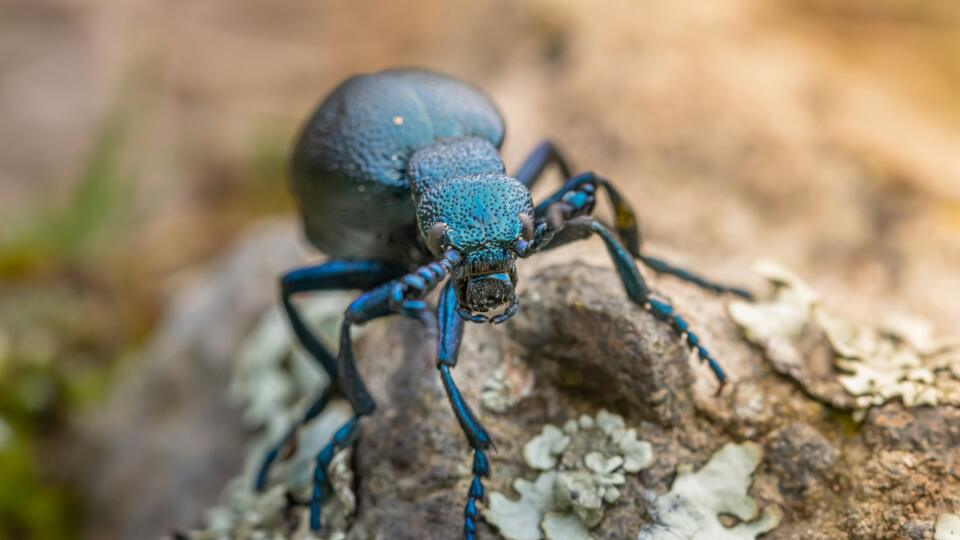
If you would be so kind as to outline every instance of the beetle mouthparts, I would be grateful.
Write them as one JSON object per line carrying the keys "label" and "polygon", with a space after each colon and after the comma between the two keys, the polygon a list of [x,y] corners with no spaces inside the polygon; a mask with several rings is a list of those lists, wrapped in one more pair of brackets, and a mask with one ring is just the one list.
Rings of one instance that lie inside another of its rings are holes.
{"label": "beetle mouthparts", "polygon": [[517,295],[513,292],[505,309],[501,310],[499,314],[493,315],[486,313],[475,313],[463,306],[457,306],[457,312],[461,318],[476,323],[483,323],[500,324],[511,318],[518,310],[519,302]]}
{"label": "beetle mouthparts", "polygon": [[464,302],[473,312],[485,312],[500,307],[509,301],[513,292],[513,283],[508,273],[502,272],[501,273],[472,276],[467,279],[466,287],[464,293]]}

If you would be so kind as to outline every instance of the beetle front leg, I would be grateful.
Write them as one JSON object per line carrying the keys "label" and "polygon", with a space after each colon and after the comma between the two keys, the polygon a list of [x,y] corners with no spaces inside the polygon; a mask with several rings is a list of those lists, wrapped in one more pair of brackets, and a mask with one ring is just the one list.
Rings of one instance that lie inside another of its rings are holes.
{"label": "beetle front leg", "polygon": [[545,243],[531,245],[531,253],[555,247],[554,241],[564,242],[576,239],[582,239],[592,234],[600,236],[604,243],[629,298],[636,304],[641,306],[661,321],[667,323],[676,334],[697,354],[701,361],[707,363],[720,384],[718,394],[728,379],[720,365],[700,342],[699,338],[689,327],[687,322],[667,303],[653,297],[631,254],[618,239],[616,235],[603,224],[594,218],[583,216],[566,222],[558,229],[552,229],[545,223],[538,227],[538,231],[543,230],[538,236]]}
{"label": "beetle front leg", "polygon": [[465,323],[456,311],[457,303],[452,283],[448,282],[441,294],[439,309],[439,330],[437,364],[445,390],[454,413],[474,453],[472,469],[472,478],[464,511],[464,539],[474,540],[476,536],[476,521],[478,514],[477,503],[483,502],[484,488],[481,478],[489,476],[490,470],[486,449],[491,445],[491,439],[468,405],[454,382],[451,372],[456,363]]}
{"label": "beetle front leg", "polygon": [[417,318],[427,304],[422,299],[448,276],[454,267],[461,261],[462,257],[456,250],[449,249],[439,261],[422,266],[415,271],[402,277],[392,285],[389,300],[389,306],[394,312],[408,316],[412,318]]}

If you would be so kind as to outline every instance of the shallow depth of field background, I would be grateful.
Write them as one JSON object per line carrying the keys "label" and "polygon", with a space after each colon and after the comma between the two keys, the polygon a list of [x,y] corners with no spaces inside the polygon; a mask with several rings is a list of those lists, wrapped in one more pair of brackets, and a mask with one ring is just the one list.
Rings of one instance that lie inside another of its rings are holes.
{"label": "shallow depth of field background", "polygon": [[[489,91],[508,121],[504,158],[511,171],[534,144],[549,135],[567,151],[576,168],[596,170],[618,181],[638,210],[649,249],[718,277],[759,287],[749,268],[756,258],[773,258],[797,270],[835,305],[855,317],[894,307],[934,320],[942,334],[960,335],[960,17],[956,0],[752,0],[660,2],[491,1],[470,3],[424,0],[414,2],[254,0],[149,1],[4,1],[0,5],[0,347],[0,539],[109,538],[110,507],[89,505],[87,464],[70,459],[76,417],[95,415],[114,384],[136,365],[171,292],[212,261],[251,223],[263,216],[294,211],[285,183],[286,153],[302,119],[330,88],[349,74],[396,65],[422,65],[466,78]],[[604,263],[601,246],[587,243],[562,253]],[[116,493],[117,500],[149,493],[150,471],[143,471],[143,493]],[[191,441],[170,441],[171,452]]]}

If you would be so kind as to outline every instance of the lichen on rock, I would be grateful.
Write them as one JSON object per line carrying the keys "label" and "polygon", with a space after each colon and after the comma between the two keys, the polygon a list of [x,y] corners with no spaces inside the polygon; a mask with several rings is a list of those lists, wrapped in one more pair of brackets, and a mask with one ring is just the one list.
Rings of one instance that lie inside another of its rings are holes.
{"label": "lichen on rock", "polygon": [[[344,400],[332,400],[321,414],[297,429],[294,439],[281,453],[271,470],[266,488],[261,492],[253,490],[253,477],[269,446],[278,442],[303,413],[304,409],[329,381],[314,360],[294,344],[282,313],[277,309],[266,313],[241,349],[231,386],[231,397],[245,408],[244,419],[252,428],[263,428],[260,437],[250,447],[243,472],[226,487],[220,505],[206,512],[204,528],[189,533],[190,540],[258,540],[264,538],[289,538],[293,540],[338,540],[344,538],[356,509],[350,448],[341,449],[334,457],[328,470],[332,490],[322,509],[323,529],[320,536],[309,530],[308,508],[303,504],[291,506],[288,496],[303,503],[310,500],[315,455],[330,441],[338,428],[353,415],[349,406]],[[323,340],[334,344],[340,317],[349,297],[337,293],[324,295],[304,303],[303,312]]]}
{"label": "lichen on rock", "polygon": [[[925,321],[903,315],[887,314],[881,323],[873,325],[857,324],[847,320],[824,307],[813,290],[796,275],[774,264],[762,263],[756,270],[775,287],[771,300],[753,302],[733,301],[727,306],[731,317],[740,327],[747,339],[763,347],[768,358],[778,370],[794,378],[813,395],[836,406],[854,409],[854,418],[862,419],[867,409],[898,397],[907,406],[946,404],[960,406],[960,345],[933,339],[930,325]],[[818,373],[813,350],[824,343],[831,350],[832,368],[829,373]],[[853,399],[845,399],[836,395],[838,387]],[[828,376],[832,381],[823,381]]]}
{"label": "lichen on rock", "polygon": [[940,515],[937,520],[935,527],[935,531],[934,540],[960,540],[960,515],[947,513]]}
{"label": "lichen on rock", "polygon": [[847,391],[856,396],[856,407],[861,411],[873,406],[881,405],[890,399],[899,397],[905,406],[946,404],[960,407],[960,349],[954,344],[939,344],[933,341],[928,330],[918,330],[930,326],[924,321],[906,317],[888,318],[879,327],[859,326],[825,312],[819,314],[818,320],[838,355],[836,366],[846,373],[839,377],[840,382]]}
{"label": "lichen on rock", "polygon": [[[642,527],[637,540],[753,540],[758,535],[774,529],[780,523],[781,511],[775,506],[769,506],[760,511],[755,500],[746,494],[752,481],[752,474],[761,461],[762,452],[759,446],[750,442],[740,445],[729,443],[713,455],[705,466],[693,473],[691,466],[679,466],[677,472],[677,477],[668,493],[656,499],[648,510],[655,523]],[[744,522],[732,527],[725,527],[719,518],[719,514],[731,514]]]}
{"label": "lichen on rock", "polygon": [[603,520],[605,508],[619,500],[621,487],[626,481],[626,474],[632,474],[653,464],[653,453],[649,443],[637,439],[636,429],[627,428],[622,417],[601,409],[596,416],[582,415],[579,419],[566,422],[562,428],[548,424],[523,447],[523,456],[527,465],[542,472],[534,482],[518,478],[513,485],[520,498],[513,501],[500,492],[491,492],[488,507],[484,512],[485,519],[499,529],[504,538],[511,540],[583,540],[591,538],[588,531]]}

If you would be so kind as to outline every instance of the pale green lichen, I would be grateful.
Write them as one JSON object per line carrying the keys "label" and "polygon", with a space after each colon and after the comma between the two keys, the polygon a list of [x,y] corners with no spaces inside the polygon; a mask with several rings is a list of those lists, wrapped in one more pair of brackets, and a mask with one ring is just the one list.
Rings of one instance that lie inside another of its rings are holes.
{"label": "pale green lichen", "polygon": [[542,540],[541,523],[545,514],[553,508],[553,488],[557,474],[553,470],[540,474],[534,482],[519,478],[513,482],[514,489],[520,496],[518,500],[513,500],[498,492],[492,492],[489,497],[488,505],[483,514],[486,520],[498,528],[506,540]]}
{"label": "pale green lichen", "polygon": [[818,316],[818,321],[838,355],[836,366],[846,373],[839,377],[840,384],[849,392],[857,397],[856,404],[860,411],[883,403],[898,396],[906,406],[933,405],[940,403],[960,406],[960,349],[952,345],[934,343],[929,332],[918,329],[929,324],[902,316],[875,327],[859,326],[822,311]]}
{"label": "pale green lichen", "polygon": [[[253,489],[253,475],[268,447],[277,442],[302,415],[304,409],[329,381],[315,360],[293,343],[285,317],[278,309],[266,314],[241,349],[231,386],[231,397],[244,407],[244,421],[253,428],[262,428],[262,436],[251,446],[244,472],[226,487],[219,506],[205,513],[205,528],[189,533],[191,540],[343,540],[356,509],[349,447],[337,453],[327,471],[332,489],[323,507],[324,537],[310,532],[307,507],[298,506],[289,513],[295,521],[294,531],[290,534],[291,523],[285,518],[288,493],[303,502],[310,499],[314,457],[331,439],[336,430],[352,415],[349,405],[341,400],[332,400],[323,413],[298,429],[292,451],[284,452],[272,467],[266,490],[257,494]],[[350,295],[334,293],[322,295],[302,304],[303,315],[328,345],[335,345],[343,310],[351,299]]]}
{"label": "pale green lichen", "polygon": [[798,365],[804,361],[795,343],[810,330],[818,330],[825,336],[836,355],[834,365],[841,373],[836,379],[844,390],[854,397],[855,418],[862,418],[867,409],[898,397],[908,407],[942,403],[960,406],[960,345],[934,340],[930,323],[902,315],[887,315],[882,323],[872,326],[854,324],[831,312],[824,307],[813,290],[797,276],[771,263],[758,265],[757,271],[775,286],[771,300],[754,302],[732,301],[728,307],[731,316],[749,340],[763,347],[769,357],[782,365]]}
{"label": "pale green lichen", "polygon": [[745,335],[750,341],[767,346],[771,340],[790,339],[800,336],[811,318],[813,311],[819,304],[819,298],[816,292],[795,274],[771,262],[759,262],[754,270],[769,281],[774,287],[772,298],[765,302],[757,301],[752,303],[743,301],[732,301],[728,306],[728,310],[734,321],[738,323]]}
{"label": "pale green lichen", "polygon": [[[666,495],[656,498],[648,511],[655,521],[639,531],[638,540],[753,540],[758,535],[771,530],[779,524],[781,513],[778,507],[769,506],[760,511],[756,502],[747,493],[752,480],[752,474],[761,461],[762,453],[758,445],[749,442],[741,445],[730,443],[721,448],[700,470],[693,472],[690,466],[678,466],[677,476],[670,491]],[[731,514],[744,522],[732,527],[726,528],[719,518],[719,514]]]}
{"label": "pale green lichen", "polygon": [[546,425],[540,434],[532,438],[523,449],[524,459],[531,468],[543,471],[534,482],[518,478],[514,483],[514,488],[521,498],[513,500],[498,492],[491,493],[484,518],[496,527],[507,540],[586,540],[591,538],[588,531],[602,522],[605,508],[619,500],[621,487],[626,481],[626,473],[635,473],[651,464],[653,460],[652,448],[648,442],[638,440],[634,429],[627,429],[622,417],[601,410],[595,418],[588,415],[566,422],[562,430],[554,425]]}
{"label": "pale green lichen", "polygon": [[946,513],[939,516],[935,525],[935,529],[934,540],[960,540],[960,515],[950,513]]}
{"label": "pale green lichen", "polygon": [[504,359],[500,366],[491,373],[484,382],[481,391],[480,403],[487,410],[497,413],[504,413],[529,394],[532,390],[534,380],[532,372],[521,362],[517,361],[509,355],[504,355]]}
{"label": "pale green lichen", "polygon": [[552,540],[588,540],[592,538],[587,529],[575,515],[563,513],[548,512],[544,517],[541,525],[546,537]]}
{"label": "pale green lichen", "polygon": [[505,372],[502,368],[497,368],[484,383],[481,393],[480,401],[483,407],[493,412],[501,413],[506,411],[510,407],[515,404],[517,400],[507,379]]}
{"label": "pale green lichen", "polygon": [[549,470],[556,467],[557,461],[569,445],[570,437],[557,427],[547,424],[543,429],[541,433],[529,441],[523,448],[523,455],[526,463],[533,468],[540,470]]}

